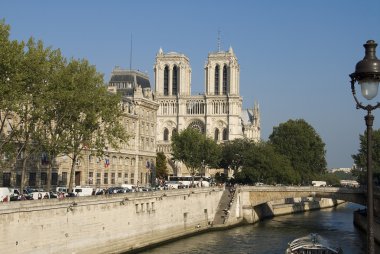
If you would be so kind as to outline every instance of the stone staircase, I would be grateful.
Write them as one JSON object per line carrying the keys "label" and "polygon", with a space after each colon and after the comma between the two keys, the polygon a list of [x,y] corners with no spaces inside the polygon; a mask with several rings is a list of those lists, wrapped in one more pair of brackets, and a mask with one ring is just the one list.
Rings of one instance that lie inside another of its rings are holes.
{"label": "stone staircase", "polygon": [[225,224],[229,216],[230,212],[231,206],[234,200],[235,189],[232,187],[226,187],[226,188],[223,192],[222,196],[218,205],[218,209],[216,213],[214,218],[213,225],[214,226]]}

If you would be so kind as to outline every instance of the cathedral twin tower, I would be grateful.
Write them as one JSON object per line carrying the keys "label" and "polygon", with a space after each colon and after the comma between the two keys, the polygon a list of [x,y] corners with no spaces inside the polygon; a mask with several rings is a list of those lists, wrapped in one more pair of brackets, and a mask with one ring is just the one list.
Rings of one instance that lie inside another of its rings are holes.
{"label": "cathedral twin tower", "polygon": [[155,100],[160,105],[157,114],[157,150],[168,153],[170,149],[168,146],[174,132],[181,131],[189,127],[195,128],[218,142],[222,142],[239,138],[247,138],[256,141],[260,141],[260,115],[258,105],[255,104],[253,109],[242,110],[242,98],[239,90],[240,86],[239,83],[240,71],[237,59],[231,47],[226,51],[220,51],[209,54],[205,67],[205,90],[204,94],[198,95],[191,95],[191,69],[188,58],[183,54],[175,52],[164,53],[162,49],[159,50],[154,67],[155,77]]}

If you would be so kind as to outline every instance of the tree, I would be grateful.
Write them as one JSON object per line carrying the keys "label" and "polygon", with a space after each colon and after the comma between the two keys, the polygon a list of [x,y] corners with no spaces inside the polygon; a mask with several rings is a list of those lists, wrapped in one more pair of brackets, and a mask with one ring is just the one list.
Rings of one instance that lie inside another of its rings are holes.
{"label": "tree", "polygon": [[[357,154],[352,155],[353,160],[356,165],[355,169],[353,171],[353,175],[358,178],[359,183],[366,183],[367,181],[366,175],[367,165],[367,135],[365,130],[364,135],[359,135],[360,143],[360,147]],[[372,135],[372,164],[374,175],[374,179],[378,182],[380,182],[380,129],[376,130],[373,130]]]}
{"label": "tree", "polygon": [[244,155],[249,148],[254,145],[254,142],[250,140],[246,139],[236,139],[222,144],[222,158],[219,165],[225,169],[231,168],[234,169],[239,167],[243,165],[244,159]]}
{"label": "tree", "polygon": [[220,148],[215,141],[207,137],[194,128],[188,128],[179,133],[175,133],[172,137],[172,153],[173,159],[181,161],[185,164],[189,171],[192,176],[203,173],[202,171],[205,165],[216,165],[219,161],[221,152]]}
{"label": "tree", "polygon": [[45,107],[50,104],[41,103],[41,97],[49,79],[50,71],[53,69],[52,64],[54,58],[61,55],[58,51],[50,48],[45,48],[42,41],[36,41],[31,37],[26,44],[27,50],[22,58],[21,67],[19,71],[20,81],[14,88],[20,92],[18,106],[13,112],[15,115],[13,123],[15,132],[14,141],[18,147],[18,151],[17,158],[21,161],[22,167],[21,181],[20,190],[24,189],[27,170],[28,166],[27,163],[37,163],[31,158],[39,158],[40,152],[40,148],[35,138],[40,135],[41,129],[39,128],[41,124],[40,120]]}
{"label": "tree", "polygon": [[278,153],[286,156],[290,161],[292,166],[301,176],[303,184],[311,181],[315,175],[319,175],[326,172],[325,145],[321,138],[316,132],[312,126],[302,119],[297,120],[289,120],[285,123],[281,123],[278,127],[274,127],[272,133],[269,137],[270,142]]}
{"label": "tree", "polygon": [[0,163],[9,162],[8,168],[9,167],[14,158],[16,146],[14,142],[15,136],[17,133],[16,125],[13,124],[15,117],[14,113],[20,105],[20,101],[23,91],[20,87],[21,76],[20,73],[24,55],[24,43],[15,41],[9,41],[10,26],[5,24],[4,20],[0,20],[0,154],[3,158],[7,158],[7,160],[0,160]]}
{"label": "tree", "polygon": [[238,171],[235,175],[235,180],[242,183],[251,184],[258,182],[264,182],[268,184],[274,184],[278,183],[285,184],[296,184],[300,182],[300,176],[292,167],[289,159],[286,157],[276,152],[274,148],[270,143],[262,142],[256,144],[252,142],[243,152],[244,158],[241,171]]}
{"label": "tree", "polygon": [[53,163],[57,157],[65,151],[65,147],[63,145],[66,137],[64,134],[65,131],[63,123],[67,114],[65,114],[61,102],[61,97],[65,90],[65,84],[61,82],[61,75],[67,63],[66,59],[62,56],[60,51],[56,50],[50,59],[50,66],[47,79],[37,98],[39,104],[44,105],[41,109],[41,112],[39,116],[39,132],[35,133],[34,138],[35,144],[39,147],[39,151],[41,155],[41,162],[47,166],[47,180],[46,189],[51,190],[52,171]]}
{"label": "tree", "polygon": [[120,95],[109,93],[103,83],[103,76],[96,71],[95,67],[91,65],[85,60],[78,60],[72,59],[64,69],[60,79],[65,88],[61,95],[59,103],[59,113],[64,116],[62,123],[64,130],[65,139],[63,143],[67,155],[71,157],[72,163],[69,184],[69,191],[73,191],[73,179],[75,171],[75,165],[82,152],[89,149],[98,156],[108,155],[108,148],[117,149],[128,140],[128,136],[124,127],[121,122],[124,112],[120,103],[121,99]]}
{"label": "tree", "polygon": [[168,175],[167,167],[166,158],[165,154],[163,152],[159,152],[157,153],[156,162],[156,176],[161,179],[166,179],[166,178]]}

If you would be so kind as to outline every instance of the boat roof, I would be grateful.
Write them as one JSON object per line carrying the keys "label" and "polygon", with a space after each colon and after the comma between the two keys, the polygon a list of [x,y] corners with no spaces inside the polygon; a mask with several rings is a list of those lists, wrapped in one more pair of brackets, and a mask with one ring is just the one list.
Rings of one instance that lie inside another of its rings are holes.
{"label": "boat roof", "polygon": [[330,250],[332,254],[333,253],[339,253],[339,248],[333,247],[332,248],[331,243],[324,238],[317,234],[313,233],[310,234],[310,235],[296,239],[289,243],[289,247],[288,249],[292,252],[290,253],[296,252],[296,251],[301,249],[314,250],[322,249],[323,250]]}

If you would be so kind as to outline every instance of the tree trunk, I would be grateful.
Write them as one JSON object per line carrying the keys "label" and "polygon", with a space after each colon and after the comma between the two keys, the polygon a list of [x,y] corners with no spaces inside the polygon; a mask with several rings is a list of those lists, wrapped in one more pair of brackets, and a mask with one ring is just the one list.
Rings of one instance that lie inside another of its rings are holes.
{"label": "tree trunk", "polygon": [[55,158],[55,155],[53,154],[49,154],[48,161],[49,161],[48,165],[47,174],[47,187],[46,191],[50,191],[51,190],[51,186],[52,174],[53,162]]}
{"label": "tree trunk", "polygon": [[26,171],[26,167],[27,161],[25,157],[22,160],[22,169],[21,178],[20,189],[20,193],[23,193],[23,191],[25,187]]}
{"label": "tree trunk", "polygon": [[51,189],[51,183],[52,167],[52,162],[50,162],[48,163],[47,174],[47,180],[46,191],[50,191]]}
{"label": "tree trunk", "polygon": [[73,192],[73,184],[75,183],[73,183],[75,171],[76,160],[77,156],[75,154],[72,159],[71,172],[70,170],[69,185],[68,192],[71,193]]}

